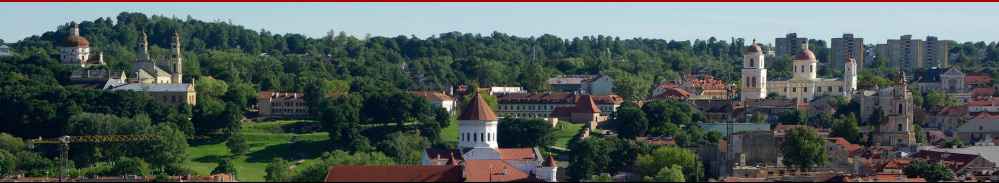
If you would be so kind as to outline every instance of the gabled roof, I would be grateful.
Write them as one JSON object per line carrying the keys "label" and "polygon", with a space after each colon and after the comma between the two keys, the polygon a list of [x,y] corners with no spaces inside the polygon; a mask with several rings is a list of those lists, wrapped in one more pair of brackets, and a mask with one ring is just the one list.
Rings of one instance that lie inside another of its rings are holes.
{"label": "gabled roof", "polygon": [[980,158],[980,155],[955,153],[925,150],[921,150],[910,157],[927,160],[932,163],[936,163],[941,162],[951,170],[956,172],[961,170],[974,160]]}
{"label": "gabled roof", "polygon": [[496,121],[497,117],[491,108],[477,92],[474,97],[469,104],[465,106],[463,110],[458,119],[461,120],[469,120],[492,121]]}
{"label": "gabled roof", "polygon": [[600,113],[601,111],[597,106],[594,101],[592,96],[588,95],[583,95],[583,96],[579,98],[576,102],[575,108],[575,112],[580,113]]}
{"label": "gabled roof", "polygon": [[990,87],[976,87],[978,88],[974,88],[971,92],[972,97],[991,97],[994,93],[995,92],[994,88]]}
{"label": "gabled roof", "polygon": [[464,165],[465,169],[464,174],[466,175],[465,180],[467,182],[509,182],[513,181],[520,182],[541,182],[530,174],[519,169],[503,160],[465,160]]}
{"label": "gabled roof", "polygon": [[429,101],[452,101],[453,99],[449,96],[441,92],[429,91],[410,91],[411,94],[425,99]]}
{"label": "gabled roof", "polygon": [[462,170],[460,166],[430,166],[408,165],[375,165],[371,166],[365,165],[343,165],[330,167],[325,178],[325,182],[458,182],[462,181]]}
{"label": "gabled roof", "polygon": [[971,85],[976,84],[987,84],[991,83],[991,77],[987,75],[975,73],[975,74],[970,73],[965,76],[965,84]]}

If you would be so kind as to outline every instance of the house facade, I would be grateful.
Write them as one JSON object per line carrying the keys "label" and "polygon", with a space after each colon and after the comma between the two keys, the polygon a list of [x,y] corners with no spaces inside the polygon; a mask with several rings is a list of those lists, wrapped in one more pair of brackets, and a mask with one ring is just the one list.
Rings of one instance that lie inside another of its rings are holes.
{"label": "house facade", "polygon": [[306,117],[310,114],[309,107],[305,102],[303,93],[284,92],[262,91],[257,95],[257,107],[259,110],[259,116],[267,118],[299,118]]}
{"label": "house facade", "polygon": [[622,97],[615,95],[585,95],[563,92],[549,92],[545,93],[513,93],[497,95],[498,111],[498,115],[502,117],[527,118],[545,118],[551,116],[556,109],[562,107],[574,107],[579,98],[585,96],[590,96],[597,106],[601,116],[608,116],[614,112],[624,102]]}

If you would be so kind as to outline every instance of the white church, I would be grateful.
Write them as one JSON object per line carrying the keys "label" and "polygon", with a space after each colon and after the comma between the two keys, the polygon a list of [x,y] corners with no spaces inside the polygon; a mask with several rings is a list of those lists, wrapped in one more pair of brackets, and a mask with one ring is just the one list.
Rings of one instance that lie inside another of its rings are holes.
{"label": "white church", "polygon": [[764,54],[760,46],[754,40],[752,45],[747,48],[744,53],[742,74],[740,87],[742,100],[757,99],[765,99],[771,94],[775,94],[801,102],[808,102],[819,96],[844,96],[849,97],[857,88],[857,65],[852,58],[846,61],[844,65],[843,79],[817,78],[817,67],[818,61],[812,51],[808,49],[807,45],[803,45],[804,49],[793,58],[793,77],[789,80],[781,80],[767,81],[767,70],[765,66],[765,59]]}

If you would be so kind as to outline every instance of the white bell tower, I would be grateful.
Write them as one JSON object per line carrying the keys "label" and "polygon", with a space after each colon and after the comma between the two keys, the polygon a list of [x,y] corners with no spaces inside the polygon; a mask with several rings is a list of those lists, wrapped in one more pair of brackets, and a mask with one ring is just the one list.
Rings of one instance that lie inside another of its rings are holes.
{"label": "white bell tower", "polygon": [[741,97],[743,100],[750,99],[763,99],[767,97],[767,78],[763,51],[754,39],[751,45],[745,50],[743,60],[743,68],[741,74],[742,74],[740,87],[741,89]]}
{"label": "white bell tower", "polygon": [[843,96],[850,96],[853,92],[857,90],[857,80],[858,76],[857,69],[857,64],[853,58],[849,58],[845,63],[844,67],[843,82]]}

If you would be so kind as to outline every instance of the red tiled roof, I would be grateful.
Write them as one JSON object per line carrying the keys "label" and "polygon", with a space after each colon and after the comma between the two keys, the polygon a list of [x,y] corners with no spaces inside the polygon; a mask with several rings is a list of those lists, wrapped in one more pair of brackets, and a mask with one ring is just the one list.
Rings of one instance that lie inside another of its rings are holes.
{"label": "red tiled roof", "polygon": [[391,165],[385,166],[377,165],[373,166],[363,165],[343,165],[330,167],[326,176],[325,182],[458,182],[462,181],[462,169],[458,166],[428,166],[406,165]]}
{"label": "red tiled roof", "polygon": [[499,148],[498,150],[500,155],[500,159],[505,160],[532,160],[536,159],[536,154],[533,148]]}
{"label": "red tiled roof", "polygon": [[839,145],[843,147],[850,155],[851,156],[855,155],[861,147],[860,145],[856,144],[852,144],[843,138],[841,137],[834,137],[832,138],[827,138],[830,140],[834,143]]}
{"label": "red tiled roof", "polygon": [[894,159],[887,161],[882,167],[882,169],[895,169],[899,170],[903,169],[909,165],[910,163],[911,165],[911,160],[907,159]]}
{"label": "red tiled roof", "polygon": [[839,181],[846,182],[858,182],[858,178],[860,179],[859,182],[926,182],[925,178],[910,178],[904,175],[898,174],[876,174],[878,175],[866,176],[857,177],[859,176],[845,176]]}
{"label": "red tiled roof", "polygon": [[713,77],[714,76],[709,75],[705,75],[701,78],[697,78],[691,76],[687,83],[692,87],[699,88],[706,90],[719,90],[726,89],[725,82],[722,80],[718,80]]}
{"label": "red tiled roof", "polygon": [[939,162],[943,162],[945,166],[956,172],[960,170],[967,165],[972,161],[980,157],[979,155],[955,153],[935,151],[921,150],[910,157],[926,160],[934,163]]}
{"label": "red tiled roof", "polygon": [[441,92],[429,91],[410,91],[409,93],[416,96],[421,97],[429,101],[445,101],[454,100],[449,96]]}
{"label": "red tiled roof", "polygon": [[974,88],[971,93],[972,95],[972,97],[990,97],[994,94],[995,90],[993,88],[989,87],[977,87],[979,88]]}
{"label": "red tiled roof", "polygon": [[664,92],[663,92],[658,95],[649,98],[652,99],[682,99],[690,97],[691,94],[685,90],[682,89],[675,86],[665,86],[660,88],[664,88]]}
{"label": "red tiled roof", "polygon": [[490,121],[494,121],[497,119],[495,114],[490,107],[477,92],[474,97],[469,104],[464,107],[464,109],[458,119],[461,120],[473,120]]}
{"label": "red tiled roof", "polygon": [[965,76],[965,84],[971,85],[984,84],[990,84],[992,79],[990,76],[982,74],[974,73],[970,73]]}
{"label": "red tiled roof", "polygon": [[503,160],[466,160],[464,165],[465,169],[465,182],[525,182],[527,181],[532,182],[538,182],[540,181],[529,174],[509,164]]}
{"label": "red tiled roof", "polygon": [[816,60],[816,58],[814,54],[811,50],[807,49],[803,49],[800,53],[799,52],[795,58],[795,60]]}
{"label": "red tiled roof", "polygon": [[948,116],[960,116],[964,115],[968,113],[967,106],[953,106],[949,107],[946,107],[940,110],[937,114],[937,115]]}
{"label": "red tiled roof", "polygon": [[599,113],[601,112],[599,108],[596,105],[591,95],[583,95],[583,96],[579,98],[576,102],[575,111],[573,112],[584,113]]}
{"label": "red tiled roof", "polygon": [[999,98],[990,98],[986,99],[974,99],[967,102],[967,106],[978,107],[995,106],[999,106]]}
{"label": "red tiled roof", "polygon": [[[533,103],[556,104],[575,104],[575,103],[581,95],[565,92],[546,92],[544,93],[509,93],[497,95],[497,101],[500,103]],[[603,95],[601,96],[591,96],[595,103],[599,105],[614,104],[618,104],[623,103],[623,98],[617,95]]]}

